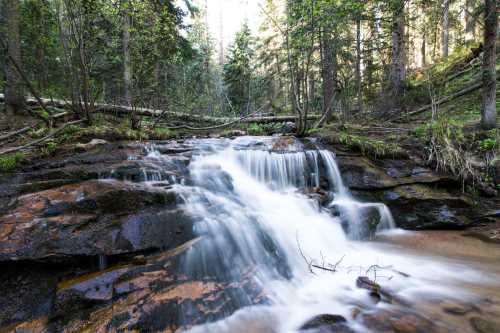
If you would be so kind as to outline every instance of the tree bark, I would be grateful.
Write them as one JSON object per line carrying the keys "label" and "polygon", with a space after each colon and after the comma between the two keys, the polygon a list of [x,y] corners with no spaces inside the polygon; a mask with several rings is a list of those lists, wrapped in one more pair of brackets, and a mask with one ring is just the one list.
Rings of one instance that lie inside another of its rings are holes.
{"label": "tree bark", "polygon": [[323,101],[323,112],[326,116],[327,122],[331,117],[334,94],[333,58],[332,42],[327,32],[323,31],[322,33],[321,40],[322,57],[321,66],[322,81]]}
{"label": "tree bark", "polygon": [[406,78],[405,49],[405,32],[404,1],[399,1],[393,12],[392,33],[392,59],[390,76],[391,90],[393,108],[398,111],[401,111],[401,101],[404,90],[404,82]]}
{"label": "tree bark", "polygon": [[444,0],[443,3],[443,7],[442,28],[442,54],[445,59],[449,58],[448,57],[449,51],[449,0]]}
{"label": "tree bark", "polygon": [[466,0],[465,7],[465,31],[466,35],[465,36],[467,42],[473,41],[475,38],[475,20],[473,16],[473,13],[475,5],[476,0]]}
{"label": "tree bark", "polygon": [[427,63],[426,62],[426,35],[422,36],[421,53],[421,66],[424,67],[425,67]]}
{"label": "tree bark", "polygon": [[496,127],[496,42],[498,23],[496,0],[485,0],[485,11],[484,38],[483,73],[483,105],[481,121],[481,127],[486,130],[491,129]]}
{"label": "tree bark", "polygon": [[123,96],[125,105],[130,106],[132,105],[132,96],[131,92],[132,88],[132,69],[130,49],[130,36],[131,20],[131,16],[125,11],[123,19],[123,34],[122,38],[123,48],[123,67],[124,89],[124,94]]}
{"label": "tree bark", "polygon": [[363,103],[361,75],[361,21],[359,18],[356,21],[356,77],[357,100],[358,104],[358,110],[360,113],[363,112]]}
{"label": "tree bark", "polygon": [[7,50],[8,55],[5,63],[6,67],[5,71],[6,75],[5,97],[7,113],[15,113],[20,111],[23,109],[24,101],[24,88],[20,74],[16,68],[16,64],[20,67],[22,67],[21,58],[20,41],[19,20],[20,22],[19,0],[5,0],[6,18],[6,28]]}

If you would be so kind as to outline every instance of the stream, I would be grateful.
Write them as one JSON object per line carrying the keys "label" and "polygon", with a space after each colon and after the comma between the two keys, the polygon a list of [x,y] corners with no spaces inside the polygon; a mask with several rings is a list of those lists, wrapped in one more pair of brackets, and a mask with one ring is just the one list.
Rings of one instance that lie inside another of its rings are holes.
{"label": "stream", "polygon": [[[500,333],[500,245],[472,237],[475,227],[496,225],[485,218],[467,230],[461,229],[470,217],[495,214],[487,204],[482,212],[447,177],[409,159],[373,160],[313,141],[280,136],[274,137],[200,138],[147,142],[90,143],[76,151],[74,147],[26,167],[22,172],[0,179],[0,332],[292,333],[369,332],[400,333]],[[451,230],[410,231],[404,229],[455,228]]]}
{"label": "stream", "polygon": [[[184,200],[185,207],[195,222],[195,232],[203,240],[187,252],[182,264],[183,273],[193,280],[210,276],[222,281],[240,281],[249,277],[267,298],[262,304],[252,304],[251,291],[242,290],[231,296],[231,301],[239,310],[225,319],[205,325],[192,327],[188,332],[294,332],[300,329],[309,332],[360,332],[383,331],[385,326],[391,327],[391,313],[401,316],[412,312],[405,323],[392,325],[392,329],[398,332],[427,332],[433,326],[433,331],[476,332],[481,324],[472,324],[473,329],[454,315],[478,312],[500,313],[498,304],[489,303],[492,296],[498,299],[499,269],[491,269],[486,274],[480,265],[471,265],[466,261],[429,252],[425,253],[405,246],[405,240],[419,239],[418,233],[404,231],[396,228],[389,210],[384,204],[358,202],[344,185],[333,153],[327,150],[310,148],[295,140],[278,144],[274,138],[243,137],[233,140],[200,140],[201,153],[194,157],[189,166],[192,183],[175,185],[175,189]],[[304,326],[313,317],[335,314],[334,323]],[[312,194],[320,186],[321,179],[327,180],[327,191],[322,206]],[[360,276],[376,284],[380,292],[360,287]],[[163,158],[152,148],[149,158]],[[401,324],[407,328],[393,329]],[[428,247],[433,248],[432,242],[427,242]]]}

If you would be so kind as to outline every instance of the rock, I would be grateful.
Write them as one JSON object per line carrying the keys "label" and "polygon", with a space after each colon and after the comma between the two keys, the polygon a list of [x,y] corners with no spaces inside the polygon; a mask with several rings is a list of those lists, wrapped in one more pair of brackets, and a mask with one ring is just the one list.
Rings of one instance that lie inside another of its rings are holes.
{"label": "rock", "polygon": [[382,192],[382,199],[390,209],[398,226],[408,229],[459,229],[467,227],[471,224],[471,214],[472,200],[462,194],[452,194],[445,190],[436,189],[420,184],[414,184],[401,186],[388,190]]}
{"label": "rock", "polygon": [[443,311],[455,315],[459,315],[461,316],[473,311],[476,311],[477,309],[476,307],[472,305],[459,302],[455,301],[447,300],[441,303],[443,310]]}
{"label": "rock", "polygon": [[[64,278],[55,276],[50,280],[46,278],[42,281],[50,281],[50,287],[47,292],[31,300],[32,305],[27,298],[19,302],[20,286],[12,289],[12,294],[0,295],[0,301],[8,301],[9,308],[2,308],[0,315],[0,330],[4,331],[5,325],[9,325],[8,332],[29,327],[34,329],[29,331],[51,332],[74,331],[111,332],[120,331],[173,332],[182,328],[222,319],[244,305],[269,303],[248,274],[242,281],[230,283],[206,279],[195,279],[181,274],[184,253],[197,245],[200,239],[195,239],[174,249],[144,256],[140,260],[127,264],[119,264],[102,271],[92,272]],[[249,303],[237,304],[230,299],[247,299]],[[12,315],[21,311],[25,314],[16,318]],[[3,297],[16,295],[12,300]],[[25,297],[37,295],[28,292]],[[41,277],[38,273],[32,281]],[[38,320],[38,318],[50,318],[50,320]],[[38,290],[34,286],[26,286]],[[38,272],[44,269],[36,268]],[[57,279],[62,280],[57,285]],[[6,285],[2,280],[2,287]]]}
{"label": "rock", "polygon": [[396,333],[424,333],[439,332],[438,328],[429,320],[419,314],[408,311],[397,309],[377,309],[377,310],[360,314],[361,322],[370,330],[375,332]]}
{"label": "rock", "polygon": [[448,184],[453,183],[453,179],[448,176],[436,173],[430,169],[418,166],[407,160],[387,160],[377,161],[378,164],[365,157],[359,156],[350,156],[340,155],[337,159],[342,176],[346,186],[354,190],[367,190],[386,189],[408,184],[433,184],[437,183],[444,184]]}
{"label": "rock", "polygon": [[339,315],[331,314],[321,314],[309,320],[304,324],[303,324],[299,330],[302,331],[314,330],[314,332],[325,333],[349,333],[354,332],[347,324],[347,320],[343,316]]}
{"label": "rock", "polygon": [[177,206],[177,195],[173,192],[141,184],[128,183],[113,181],[86,181],[26,195],[19,197],[12,208],[0,218],[0,260],[68,259],[72,256],[84,256],[103,254],[112,255],[155,248],[168,248],[179,244],[192,238],[191,221]]}
{"label": "rock", "polygon": [[493,183],[496,185],[500,184],[500,157],[497,157],[491,161],[489,167],[490,172],[493,177]]}
{"label": "rock", "polygon": [[500,333],[500,322],[492,322],[487,320],[480,317],[474,317],[470,318],[470,320],[471,325],[477,333]]}
{"label": "rock", "polygon": [[295,123],[291,122],[284,122],[281,127],[280,132],[284,134],[292,134],[296,132],[296,127]]}
{"label": "rock", "polygon": [[194,280],[179,274],[179,268],[182,263],[182,254],[198,244],[198,238],[173,250],[147,257],[142,265],[116,266],[105,271],[62,282],[59,286],[56,297],[53,316],[57,319],[50,326],[56,331],[62,331],[72,327],[97,331],[109,331],[136,330],[148,332],[157,331],[175,331],[183,326],[189,326],[217,320],[227,316],[241,306],[230,301],[239,295],[243,296],[243,290],[253,296],[248,305],[266,302],[257,286],[252,283],[250,279],[229,284],[210,280]]}

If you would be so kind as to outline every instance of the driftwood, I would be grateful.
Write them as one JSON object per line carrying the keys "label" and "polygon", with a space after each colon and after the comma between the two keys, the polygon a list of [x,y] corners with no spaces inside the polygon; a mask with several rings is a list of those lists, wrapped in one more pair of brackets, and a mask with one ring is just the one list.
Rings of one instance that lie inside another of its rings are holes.
{"label": "driftwood", "polygon": [[[254,116],[242,119],[237,117],[220,117],[206,116],[194,114],[190,114],[179,112],[146,108],[137,108],[111,104],[97,103],[95,105],[96,112],[100,112],[117,115],[132,115],[133,111],[137,116],[156,117],[166,117],[181,120],[197,122],[220,123],[225,124],[231,122],[241,121],[243,123],[258,123],[262,124],[280,122],[295,122],[297,117],[295,115],[277,116]],[[70,107],[72,103],[61,100],[40,99],[44,104],[61,108]],[[25,102],[29,105],[39,105],[38,101],[32,98],[27,98]],[[319,118],[321,116],[312,114],[308,116],[308,119],[314,120]],[[0,102],[4,102],[4,95],[0,93]]]}
{"label": "driftwood", "polygon": [[77,120],[75,121],[69,122],[58,128],[52,131],[48,134],[45,136],[41,138],[28,143],[22,146],[10,148],[6,149],[7,150],[0,151],[0,155],[2,155],[19,151],[30,147],[38,144],[58,134],[59,133],[68,126],[71,125],[78,124],[84,122],[84,120]]}
{"label": "driftwood", "polygon": [[[434,105],[438,106],[449,102],[463,96],[473,92],[483,87],[483,82],[479,81],[462,90],[458,91],[437,101],[436,101]],[[433,104],[429,104],[418,109],[398,116],[395,118],[391,119],[391,121],[398,120],[405,117],[412,116],[425,112],[433,108]],[[500,74],[497,75],[497,81],[500,77]]]}

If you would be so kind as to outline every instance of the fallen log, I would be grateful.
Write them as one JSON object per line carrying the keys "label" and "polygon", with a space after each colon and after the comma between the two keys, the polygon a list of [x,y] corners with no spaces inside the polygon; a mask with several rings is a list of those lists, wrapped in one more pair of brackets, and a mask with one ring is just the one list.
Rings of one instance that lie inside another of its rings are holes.
{"label": "fallen log", "polygon": [[[390,121],[400,120],[399,119],[416,115],[427,111],[432,109],[433,105],[435,106],[439,106],[446,103],[463,96],[473,92],[483,87],[483,83],[484,82],[480,81],[464,89],[443,98],[437,101],[433,104],[426,105],[416,110],[403,114],[391,119]],[[500,79],[500,74],[497,75],[497,80]]]}
{"label": "fallen log", "polygon": [[[99,103],[95,103],[95,112],[100,112],[117,115],[131,115],[134,113],[139,116],[154,117],[158,117],[163,116],[180,120],[198,122],[219,123],[223,124],[240,120],[242,118],[234,117],[216,117],[170,111],[146,108],[137,108],[119,105]],[[240,121],[243,123],[256,123],[263,124],[279,122],[295,122],[297,118],[295,115],[285,115],[283,116],[256,116],[245,118]],[[41,99],[44,104],[61,108],[70,107],[72,103],[60,100]],[[27,98],[25,102],[29,105],[38,105],[38,101],[32,98]],[[310,120],[320,119],[320,115],[313,114],[308,116],[309,121]],[[0,102],[4,102],[4,95],[0,93]]]}
{"label": "fallen log", "polygon": [[28,126],[12,132],[10,132],[4,135],[0,136],[0,141],[4,141],[9,139],[15,136],[23,134],[36,127],[38,124],[35,123],[35,124]]}
{"label": "fallen log", "polygon": [[7,150],[0,151],[0,155],[2,155],[19,151],[30,147],[38,144],[58,134],[59,133],[68,126],[71,125],[78,124],[84,122],[84,120],[78,120],[70,122],[69,122],[58,128],[54,130],[45,136],[41,138],[28,143],[22,146],[10,148],[6,149]]}

